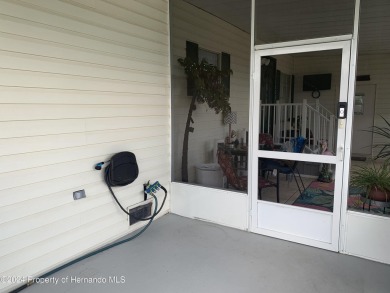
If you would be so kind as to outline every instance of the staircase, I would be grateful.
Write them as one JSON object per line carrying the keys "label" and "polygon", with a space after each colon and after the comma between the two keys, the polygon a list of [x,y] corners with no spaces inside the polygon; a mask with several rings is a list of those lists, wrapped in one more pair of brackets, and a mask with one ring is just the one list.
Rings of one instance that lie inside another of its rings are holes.
{"label": "staircase", "polygon": [[302,103],[286,103],[266,104],[261,104],[261,110],[260,133],[271,133],[275,144],[282,144],[294,137],[301,136],[307,138],[307,145],[305,151],[309,153],[318,153],[321,141],[328,141],[328,151],[335,152],[336,136],[336,116],[320,104],[317,99],[315,103],[309,104],[305,98]]}

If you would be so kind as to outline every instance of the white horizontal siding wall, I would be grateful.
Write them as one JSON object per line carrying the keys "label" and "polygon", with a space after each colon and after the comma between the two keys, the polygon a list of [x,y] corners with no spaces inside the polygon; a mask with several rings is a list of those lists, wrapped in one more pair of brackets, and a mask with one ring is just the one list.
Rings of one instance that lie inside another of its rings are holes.
{"label": "white horizontal siding wall", "polygon": [[[218,18],[183,1],[173,0],[171,4],[171,19],[172,25],[171,29],[172,45],[172,85],[173,91],[172,95],[173,135],[174,180],[181,180],[181,165],[182,145],[184,134],[184,130],[191,98],[187,97],[186,82],[184,71],[177,61],[178,58],[184,58],[186,54],[186,41],[196,42],[201,48],[218,53],[225,52],[230,54],[232,74],[230,81],[230,101],[232,110],[237,112],[238,124],[231,126],[235,130],[244,128],[248,131],[249,109],[249,83],[250,49],[250,35],[227,23]],[[222,140],[227,136],[228,126],[223,124],[222,115],[214,112],[205,105],[199,105],[193,115],[195,133],[190,133],[188,158],[189,174],[189,182],[195,182],[195,164],[204,163],[214,162],[213,151],[216,140]]]}
{"label": "white horizontal siding wall", "polygon": [[[158,180],[167,186],[170,180],[170,92],[168,0],[145,1],[95,0],[7,1],[1,0],[0,31],[0,274],[8,276],[37,276],[57,266],[134,230],[128,226],[127,217],[114,202],[102,179],[102,172],[93,170],[95,164],[109,159],[112,154],[121,151],[131,151],[136,154],[140,170],[139,178],[131,185],[115,189],[120,200],[126,207],[143,200],[143,182]],[[77,201],[72,200],[72,192],[85,188],[87,198]],[[22,285],[0,283],[0,292]],[[170,207],[167,201],[164,212]]]}

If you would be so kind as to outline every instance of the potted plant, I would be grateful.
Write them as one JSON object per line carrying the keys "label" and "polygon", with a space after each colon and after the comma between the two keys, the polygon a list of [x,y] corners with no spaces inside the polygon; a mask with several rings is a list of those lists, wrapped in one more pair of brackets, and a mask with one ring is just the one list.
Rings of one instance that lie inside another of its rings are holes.
{"label": "potted plant", "polygon": [[365,198],[376,201],[389,202],[390,200],[390,166],[389,162],[385,162],[381,165],[377,167],[374,163],[372,166],[363,166],[357,167],[356,171],[352,171],[350,184],[353,186],[363,188],[366,192]]}
{"label": "potted plant", "polygon": [[383,143],[377,144],[372,147],[376,148],[380,148],[380,149],[374,160],[381,159],[385,160],[380,165],[373,163],[373,166],[361,166],[351,173],[351,185],[362,188],[366,191],[365,197],[372,200],[386,202],[390,202],[390,146],[389,142],[390,136],[390,124],[381,114],[381,118],[385,121],[385,126],[373,126],[369,131],[385,139]]}
{"label": "potted plant", "polygon": [[222,78],[232,75],[232,70],[221,70],[203,59],[200,63],[195,62],[188,58],[181,58],[177,60],[182,67],[183,67],[186,75],[193,82],[194,90],[189,107],[184,134],[182,157],[182,182],[188,182],[188,150],[189,134],[195,131],[193,126],[194,122],[192,115],[196,108],[196,104],[201,104],[206,103],[208,107],[214,110],[216,114],[221,113],[225,115],[230,112],[231,109],[229,101],[229,93],[222,82]]}
{"label": "potted plant", "polygon": [[372,133],[382,137],[382,138],[387,139],[384,143],[380,143],[373,146],[375,148],[380,148],[380,150],[376,156],[375,159],[380,159],[378,158],[384,159],[388,161],[390,157],[390,143],[389,145],[390,137],[390,123],[381,115],[380,114],[381,117],[384,121],[386,125],[385,127],[375,126],[374,126],[369,130],[367,131],[372,132]]}

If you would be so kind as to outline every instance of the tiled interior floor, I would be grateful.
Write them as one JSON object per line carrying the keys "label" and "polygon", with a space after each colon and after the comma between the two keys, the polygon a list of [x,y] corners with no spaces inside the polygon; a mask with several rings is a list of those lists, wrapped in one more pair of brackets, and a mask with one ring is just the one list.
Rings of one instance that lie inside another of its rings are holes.
{"label": "tiled interior floor", "polygon": [[[286,175],[280,175],[280,203],[291,204],[296,200],[299,195],[299,192],[295,181],[291,175],[288,179]],[[364,166],[372,166],[373,164],[376,166],[380,166],[384,162],[379,160],[375,161],[371,160],[370,158],[365,161],[357,161],[351,160],[351,171],[355,170],[359,167]],[[276,202],[276,192],[275,188],[267,188],[262,190],[262,194],[263,200]],[[304,175],[301,177],[306,188],[309,184],[318,178],[314,176],[309,177]],[[276,178],[271,175],[267,178],[272,182],[276,182]],[[300,179],[297,177],[298,181]]]}
{"label": "tiled interior floor", "polygon": [[[292,205],[295,201],[300,195],[297,185],[295,181],[292,176],[280,175],[279,189],[280,203],[285,204]],[[379,160],[375,161],[368,159],[365,161],[351,161],[351,172],[361,166],[373,166],[371,165],[380,166],[384,162]],[[262,189],[262,200],[272,202],[276,202],[276,188],[270,187]],[[309,176],[303,175],[302,178],[305,188],[307,188],[312,182],[317,180],[317,176]],[[271,182],[276,182],[276,178],[270,174],[268,178]],[[371,213],[370,211],[357,209],[359,211],[367,213]],[[297,175],[297,179],[300,184],[298,176]]]}
{"label": "tiled interior floor", "polygon": [[[289,204],[293,204],[295,200],[299,197],[300,193],[296,183],[294,179],[287,177],[287,179],[285,175],[280,175],[279,188],[280,203]],[[262,190],[262,200],[276,202],[276,188],[266,188]],[[301,177],[306,188],[311,182],[316,180],[316,178]],[[270,176],[268,180],[275,182],[277,178]],[[299,178],[297,178],[299,182]],[[303,192],[302,187],[301,190]]]}
{"label": "tiled interior floor", "polygon": [[[294,179],[285,175],[280,175],[279,189],[280,203],[287,204],[291,204],[300,196],[299,190],[296,183]],[[273,202],[276,202],[276,188],[272,187],[262,189],[262,200]],[[310,184],[310,183],[316,180],[316,177],[307,177],[303,176],[302,179],[306,189]],[[269,174],[268,180],[273,181],[271,182],[276,182],[276,178]],[[297,176],[298,182],[300,182],[298,177]],[[301,186],[301,191],[303,191],[302,188]]]}

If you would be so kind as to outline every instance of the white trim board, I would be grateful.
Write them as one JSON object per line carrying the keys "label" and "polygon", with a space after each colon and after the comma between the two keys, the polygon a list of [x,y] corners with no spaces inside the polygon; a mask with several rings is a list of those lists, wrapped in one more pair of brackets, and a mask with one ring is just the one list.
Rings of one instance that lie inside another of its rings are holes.
{"label": "white trim board", "polygon": [[171,187],[171,212],[175,214],[190,218],[207,221],[222,225],[244,230],[248,230],[248,195],[244,193],[236,192],[220,189],[216,189],[200,186],[182,183],[172,182]]}
{"label": "white trim board", "polygon": [[[337,245],[334,245],[333,237],[338,237],[332,234],[333,217],[334,217],[332,213],[292,206],[260,201],[257,205],[258,212],[257,227],[253,228],[253,232],[268,236],[282,239],[333,251],[337,251]],[[285,212],[280,212],[280,209],[285,209]],[[307,221],[309,217],[311,221]]]}
{"label": "white trim board", "polygon": [[383,263],[390,264],[390,256],[388,244],[390,241],[390,218],[388,217],[372,215],[359,212],[347,211],[346,226],[345,249],[343,253],[360,257],[376,261]]}
{"label": "white trim board", "polygon": [[321,38],[309,39],[293,41],[276,43],[266,44],[257,45],[255,46],[255,50],[259,50],[270,49],[288,47],[304,45],[319,44],[334,42],[343,41],[348,41],[352,39],[352,34],[347,34],[349,35],[344,35],[328,37]]}

